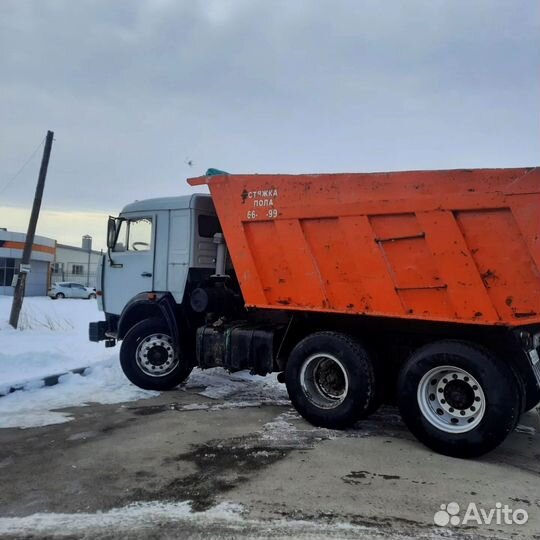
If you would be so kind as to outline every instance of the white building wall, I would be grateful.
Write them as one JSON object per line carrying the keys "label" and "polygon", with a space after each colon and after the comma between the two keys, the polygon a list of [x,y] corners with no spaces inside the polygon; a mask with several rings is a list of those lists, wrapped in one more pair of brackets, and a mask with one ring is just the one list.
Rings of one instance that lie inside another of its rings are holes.
{"label": "white building wall", "polygon": [[96,271],[101,256],[101,252],[94,250],[90,252],[90,267],[89,264],[89,253],[81,248],[60,244],[56,244],[56,255],[55,264],[53,265],[52,282],[65,281],[75,282],[87,286],[96,287]]}

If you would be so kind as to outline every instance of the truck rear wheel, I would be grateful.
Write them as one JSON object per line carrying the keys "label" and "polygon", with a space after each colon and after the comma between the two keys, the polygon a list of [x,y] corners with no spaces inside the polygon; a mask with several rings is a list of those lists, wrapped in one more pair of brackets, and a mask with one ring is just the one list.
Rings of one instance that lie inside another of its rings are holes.
{"label": "truck rear wheel", "polygon": [[192,369],[192,365],[187,363],[180,353],[170,334],[169,330],[165,322],[158,318],[154,318],[138,322],[128,331],[122,343],[120,351],[120,360],[123,371],[127,378],[138,387],[149,390],[170,390],[176,387],[188,377]]}
{"label": "truck rear wheel", "polygon": [[317,332],[305,338],[297,344],[291,353],[286,366],[286,384],[289,396],[296,409],[306,420],[315,425],[329,428],[342,429],[350,426],[360,419],[365,417],[372,408],[375,389],[375,379],[373,367],[367,353],[358,341],[347,335],[334,332]]}
{"label": "truck rear wheel", "polygon": [[416,438],[433,450],[449,456],[466,458],[479,456],[492,450],[499,445],[514,428],[520,414],[520,398],[518,384],[510,367],[485,349],[475,344],[458,341],[443,341],[427,345],[414,353],[401,370],[398,382],[398,404],[404,421]]}

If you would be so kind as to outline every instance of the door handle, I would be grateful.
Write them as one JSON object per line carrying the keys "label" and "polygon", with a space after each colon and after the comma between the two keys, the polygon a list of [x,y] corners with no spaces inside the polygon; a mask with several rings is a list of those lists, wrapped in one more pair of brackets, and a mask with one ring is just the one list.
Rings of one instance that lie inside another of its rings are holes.
{"label": "door handle", "polygon": [[148,272],[144,272],[140,274],[142,275],[140,276],[145,277],[152,277],[152,273]]}

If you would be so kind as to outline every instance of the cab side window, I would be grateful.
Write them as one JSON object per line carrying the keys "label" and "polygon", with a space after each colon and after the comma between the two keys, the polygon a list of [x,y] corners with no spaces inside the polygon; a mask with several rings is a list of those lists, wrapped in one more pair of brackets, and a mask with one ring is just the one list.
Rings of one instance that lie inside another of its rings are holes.
{"label": "cab side window", "polygon": [[213,238],[214,234],[222,232],[220,223],[216,215],[208,215],[200,214],[198,217],[198,222],[199,236],[203,238]]}
{"label": "cab side window", "polygon": [[152,220],[149,218],[140,218],[129,221],[128,240],[128,251],[147,251],[150,249],[152,237]]}
{"label": "cab side window", "polygon": [[122,252],[129,251],[136,252],[147,251],[150,249],[152,240],[152,218],[136,218],[130,220],[124,219],[120,221],[119,230],[116,243],[112,252]]}

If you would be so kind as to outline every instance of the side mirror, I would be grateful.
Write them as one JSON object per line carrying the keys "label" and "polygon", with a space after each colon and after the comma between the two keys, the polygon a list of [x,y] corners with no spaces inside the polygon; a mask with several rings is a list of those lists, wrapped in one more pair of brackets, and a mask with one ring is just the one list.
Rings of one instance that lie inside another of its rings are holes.
{"label": "side mirror", "polygon": [[117,223],[115,217],[109,217],[107,227],[107,248],[112,249],[116,243],[117,235]]}

